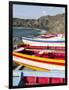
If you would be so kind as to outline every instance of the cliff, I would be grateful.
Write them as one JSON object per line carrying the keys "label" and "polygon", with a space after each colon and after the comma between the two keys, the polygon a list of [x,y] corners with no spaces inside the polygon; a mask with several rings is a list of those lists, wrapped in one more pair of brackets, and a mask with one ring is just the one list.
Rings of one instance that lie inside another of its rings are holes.
{"label": "cliff", "polygon": [[47,15],[49,16],[43,16],[37,19],[25,19],[13,18],[13,24],[14,28],[16,26],[20,27],[18,26],[25,27],[29,28],[27,27],[31,28],[35,28],[44,29],[51,33],[65,33],[65,14],[59,14],[57,15],[51,16]]}

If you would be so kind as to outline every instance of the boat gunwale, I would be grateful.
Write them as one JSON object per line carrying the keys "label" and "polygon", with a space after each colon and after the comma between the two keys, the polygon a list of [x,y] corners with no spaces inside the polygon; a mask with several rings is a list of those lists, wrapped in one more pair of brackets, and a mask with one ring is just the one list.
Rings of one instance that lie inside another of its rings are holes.
{"label": "boat gunwale", "polygon": [[44,58],[36,56],[28,55],[16,52],[13,52],[13,57],[15,55],[20,56],[25,58],[34,59],[41,61],[46,61],[51,62],[64,63],[65,63],[65,60],[63,59],[54,59]]}
{"label": "boat gunwale", "polygon": [[50,43],[65,43],[65,40],[59,40],[61,41],[57,40],[51,40],[53,41],[49,40],[51,41],[46,40],[48,41],[45,40],[41,41],[43,40],[39,40],[36,38],[37,39],[31,38],[22,37],[23,40],[26,40],[34,42],[40,42],[47,43],[45,42]]}

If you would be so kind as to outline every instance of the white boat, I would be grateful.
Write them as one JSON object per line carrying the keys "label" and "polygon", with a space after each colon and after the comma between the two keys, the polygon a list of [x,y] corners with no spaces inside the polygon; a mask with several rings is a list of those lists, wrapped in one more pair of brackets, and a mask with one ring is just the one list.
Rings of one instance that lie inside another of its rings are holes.
{"label": "white boat", "polygon": [[64,47],[65,45],[65,40],[63,40],[60,38],[59,40],[57,36],[56,38],[58,39],[53,38],[52,39],[48,39],[36,38],[30,38],[22,37],[22,41],[26,44],[33,46],[58,46],[62,47],[60,46]]}
{"label": "white boat", "polygon": [[48,41],[64,41],[66,39],[62,37],[62,34],[58,34],[56,35],[43,35],[39,36],[36,38],[37,40]]}

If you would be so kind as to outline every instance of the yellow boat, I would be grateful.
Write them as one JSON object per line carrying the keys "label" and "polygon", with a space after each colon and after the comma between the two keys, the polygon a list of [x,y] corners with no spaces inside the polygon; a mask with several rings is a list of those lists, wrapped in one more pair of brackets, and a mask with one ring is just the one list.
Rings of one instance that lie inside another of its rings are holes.
{"label": "yellow boat", "polygon": [[[52,58],[49,58],[41,56],[37,56],[37,53],[29,50],[26,50],[23,48],[15,50],[13,52],[13,61],[23,65],[29,68],[32,68],[34,70],[44,71],[55,70],[59,70],[64,71],[65,69],[65,59],[55,59],[51,57]],[[44,55],[42,54],[40,53],[40,55]]]}

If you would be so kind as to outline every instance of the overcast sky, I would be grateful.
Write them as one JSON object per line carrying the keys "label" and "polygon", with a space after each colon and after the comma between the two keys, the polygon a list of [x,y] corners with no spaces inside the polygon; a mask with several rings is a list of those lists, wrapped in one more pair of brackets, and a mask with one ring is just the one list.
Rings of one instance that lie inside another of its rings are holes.
{"label": "overcast sky", "polygon": [[14,4],[13,7],[13,17],[17,18],[30,19],[36,19],[42,16],[50,15],[54,15],[58,14],[65,13],[65,8],[61,7],[57,7],[45,6],[39,6],[25,5],[18,5]]}

